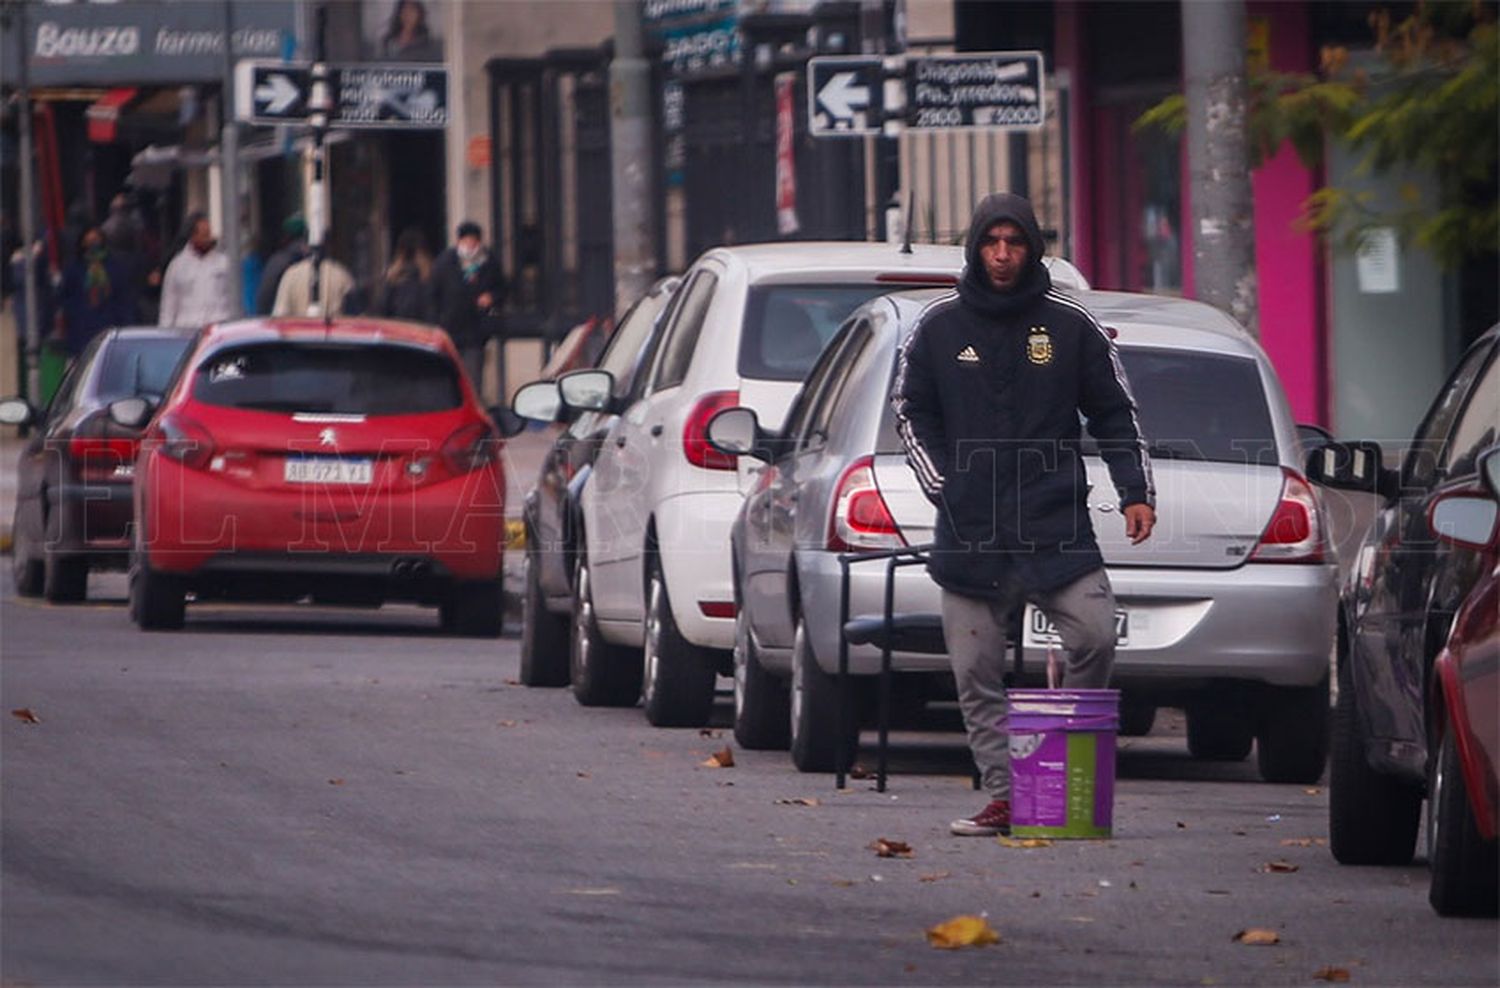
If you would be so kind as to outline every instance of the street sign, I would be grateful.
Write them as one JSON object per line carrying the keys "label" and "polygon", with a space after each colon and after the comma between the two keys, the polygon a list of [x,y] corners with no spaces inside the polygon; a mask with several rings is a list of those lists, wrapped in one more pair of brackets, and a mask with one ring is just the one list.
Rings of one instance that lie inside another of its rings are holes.
{"label": "street sign", "polygon": [[442,65],[393,64],[337,66],[331,77],[335,107],[332,126],[367,128],[442,128],[448,126],[448,70]]}
{"label": "street sign", "polygon": [[289,63],[242,61],[236,65],[236,118],[246,122],[265,125],[274,125],[303,122],[308,115],[307,98],[311,86],[310,67],[304,63]]}
{"label": "street sign", "polygon": [[807,83],[809,114],[809,132],[814,136],[858,136],[880,133],[884,116],[883,81],[883,58],[878,56],[819,56],[809,60]]}
{"label": "street sign", "polygon": [[[387,63],[329,65],[328,80],[332,103],[328,124],[335,128],[366,128],[441,129],[448,124],[448,75],[444,65]],[[304,124],[310,114],[311,64],[304,62],[245,61],[236,65],[236,119],[262,125]]]}
{"label": "street sign", "polygon": [[956,128],[1041,129],[1045,118],[1042,53],[1020,50],[1015,52],[981,52],[907,58],[905,123],[911,130],[944,130]]}

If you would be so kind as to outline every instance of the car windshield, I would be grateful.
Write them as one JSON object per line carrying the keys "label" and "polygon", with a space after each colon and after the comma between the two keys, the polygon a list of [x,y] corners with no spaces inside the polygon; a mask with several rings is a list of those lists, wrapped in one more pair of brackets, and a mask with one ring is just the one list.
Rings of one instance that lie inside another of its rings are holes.
{"label": "car windshield", "polygon": [[868,299],[896,290],[913,288],[910,284],[867,284],[768,285],[752,289],[749,294],[741,338],[738,370],[742,378],[799,381],[805,377],[825,345],[853,310]]}
{"label": "car windshield", "polygon": [[116,337],[102,355],[97,390],[100,400],[104,402],[140,395],[163,396],[178,364],[191,341],[189,336],[148,338]]}
{"label": "car windshield", "polygon": [[[1131,390],[1137,400],[1140,428],[1148,440],[1151,457],[1163,460],[1192,460],[1274,466],[1279,462],[1271,417],[1256,362],[1252,358],[1167,349],[1121,348],[1119,352]],[[901,452],[903,448],[888,407],[883,415],[879,443],[881,452]],[[1085,432],[1080,450],[1087,455],[1098,455],[1097,445]]]}
{"label": "car windshield", "polygon": [[417,414],[454,409],[462,404],[462,393],[454,366],[443,354],[416,348],[383,344],[307,344],[282,342],[237,347],[216,353],[198,369],[192,392],[196,399],[212,405],[267,411],[379,415]]}

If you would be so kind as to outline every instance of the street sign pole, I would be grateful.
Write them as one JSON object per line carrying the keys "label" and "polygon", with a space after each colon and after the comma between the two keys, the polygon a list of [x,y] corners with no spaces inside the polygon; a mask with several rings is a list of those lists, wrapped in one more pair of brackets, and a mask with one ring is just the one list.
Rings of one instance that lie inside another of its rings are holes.
{"label": "street sign pole", "polygon": [[234,33],[233,0],[223,0],[225,52],[220,112],[221,116],[220,153],[222,233],[229,260],[229,301],[231,314],[242,314],[243,286],[242,242],[240,223],[240,193],[239,124],[236,118],[234,93],[235,79],[233,44]]}
{"label": "street sign pole", "polygon": [[311,68],[311,92],[308,102],[309,114],[308,121],[314,133],[309,152],[312,174],[307,203],[307,220],[312,267],[310,275],[309,314],[315,315],[321,312],[321,272],[324,253],[326,194],[326,159],[325,138],[333,103],[329,84],[326,51],[327,8],[320,5],[317,11],[316,44],[315,60]]}

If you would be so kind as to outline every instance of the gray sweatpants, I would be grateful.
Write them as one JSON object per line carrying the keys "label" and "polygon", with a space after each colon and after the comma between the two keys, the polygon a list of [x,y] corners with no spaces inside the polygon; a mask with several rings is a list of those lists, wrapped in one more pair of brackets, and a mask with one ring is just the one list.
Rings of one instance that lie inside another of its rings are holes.
{"label": "gray sweatpants", "polygon": [[1035,595],[1019,591],[1003,599],[979,598],[943,591],[942,614],[944,631],[972,753],[984,787],[992,799],[1009,800],[1011,783],[1008,737],[1008,704],[1003,682],[1006,665],[1006,626],[1012,610],[1024,600],[1034,604],[1054,621],[1068,658],[1062,681],[1063,688],[1103,688],[1108,684],[1116,649],[1114,596],[1106,573],[1102,567],[1057,590]]}

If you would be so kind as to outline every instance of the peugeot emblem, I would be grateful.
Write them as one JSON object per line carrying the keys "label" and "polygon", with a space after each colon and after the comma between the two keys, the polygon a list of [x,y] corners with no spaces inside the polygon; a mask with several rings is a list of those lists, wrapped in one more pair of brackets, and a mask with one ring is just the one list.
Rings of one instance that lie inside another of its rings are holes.
{"label": "peugeot emblem", "polygon": [[337,440],[336,433],[333,428],[329,427],[323,429],[319,434],[319,441],[321,445],[328,446],[337,446]]}

